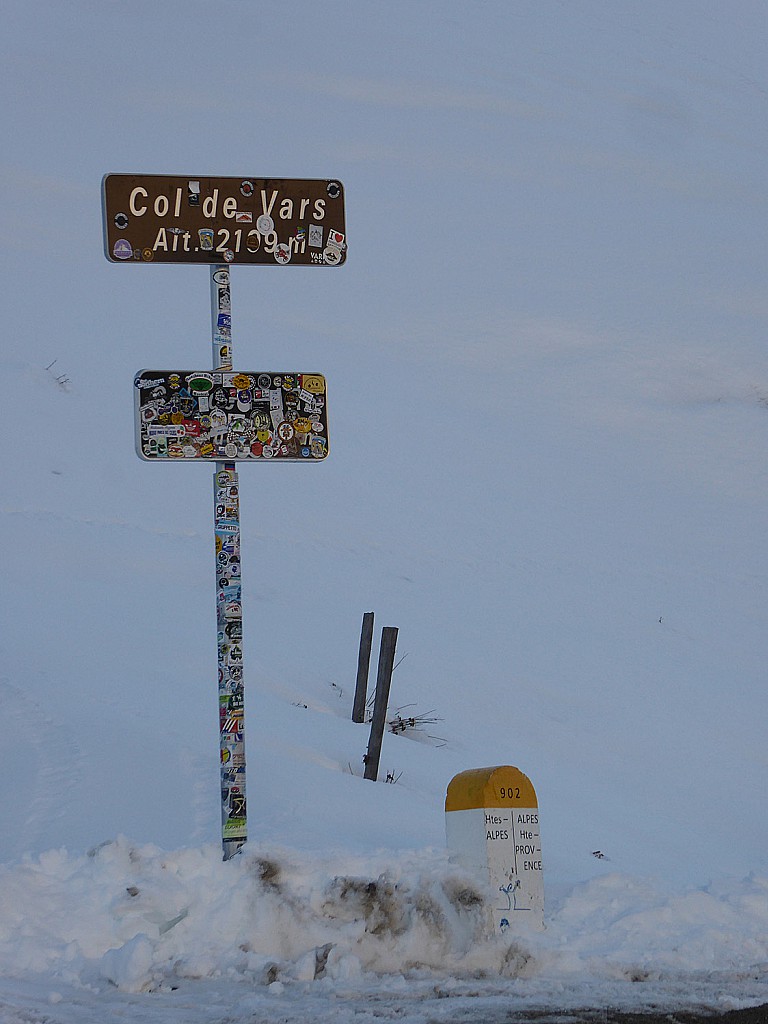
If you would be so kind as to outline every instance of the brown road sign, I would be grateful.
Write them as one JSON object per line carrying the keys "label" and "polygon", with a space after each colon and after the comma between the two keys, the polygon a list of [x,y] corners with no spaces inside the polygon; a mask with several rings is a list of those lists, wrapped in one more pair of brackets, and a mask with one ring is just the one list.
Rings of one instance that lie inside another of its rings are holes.
{"label": "brown road sign", "polygon": [[240,177],[200,177],[169,175],[105,174],[102,188],[105,253],[110,262],[129,262],[338,266],[346,261],[346,244],[343,185],[335,179],[271,179]]}

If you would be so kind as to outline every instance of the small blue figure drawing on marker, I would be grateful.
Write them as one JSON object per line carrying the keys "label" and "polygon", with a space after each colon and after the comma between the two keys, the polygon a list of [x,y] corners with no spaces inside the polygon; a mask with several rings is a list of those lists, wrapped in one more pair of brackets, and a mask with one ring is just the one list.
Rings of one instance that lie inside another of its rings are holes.
{"label": "small blue figure drawing on marker", "polygon": [[507,895],[508,905],[507,910],[517,910],[516,899],[514,896],[515,891],[520,888],[521,884],[519,877],[518,879],[506,886],[499,887],[499,891]]}
{"label": "small blue figure drawing on marker", "polygon": [[502,934],[509,930],[510,926],[509,922],[507,918],[502,918],[499,923],[499,927]]}

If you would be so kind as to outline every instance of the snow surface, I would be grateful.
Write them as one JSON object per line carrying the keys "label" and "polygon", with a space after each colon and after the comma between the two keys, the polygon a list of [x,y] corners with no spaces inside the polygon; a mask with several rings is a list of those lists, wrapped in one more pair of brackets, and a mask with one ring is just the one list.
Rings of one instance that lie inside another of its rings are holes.
{"label": "snow surface", "polygon": [[[694,1006],[724,1009],[768,1003],[768,861],[765,651],[768,376],[766,369],[766,13],[763,3],[493,1],[481,5],[342,2],[104,4],[34,0],[3,12],[2,283],[7,329],[0,357],[4,469],[0,670],[0,1017],[3,1023],[103,1021],[495,1020],[518,1008]],[[106,171],[339,178],[346,187],[349,258],[341,270],[232,268],[233,344],[238,369],[322,371],[328,379],[331,456],[321,466],[244,467],[240,474],[250,842],[242,856],[220,861],[215,619],[210,466],[148,466],[134,456],[131,382],[139,367],[206,368],[210,359],[207,269],[110,266],[102,255],[99,186]],[[485,939],[481,929],[483,884],[449,861],[444,842],[444,790],[457,771],[513,763],[534,781],[541,810],[546,907],[544,932]],[[361,615],[400,629],[391,708],[437,720],[384,742],[382,765],[395,785],[361,778],[368,728],[349,721]]]}

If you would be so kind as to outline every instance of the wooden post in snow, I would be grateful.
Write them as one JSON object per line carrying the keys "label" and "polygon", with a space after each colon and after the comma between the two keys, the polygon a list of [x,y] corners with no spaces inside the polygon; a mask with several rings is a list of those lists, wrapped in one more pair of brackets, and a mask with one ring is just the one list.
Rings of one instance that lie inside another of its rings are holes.
{"label": "wooden post in snow", "polygon": [[374,612],[366,612],[363,616],[358,662],[355,693],[352,711],[352,721],[356,723],[363,723],[365,719],[365,713],[367,698],[367,687],[374,626]]}
{"label": "wooden post in snow", "polygon": [[398,629],[394,627],[383,627],[379,657],[374,709],[368,748],[365,760],[364,778],[373,781],[377,780],[383,734],[386,722],[386,713],[393,670]]}

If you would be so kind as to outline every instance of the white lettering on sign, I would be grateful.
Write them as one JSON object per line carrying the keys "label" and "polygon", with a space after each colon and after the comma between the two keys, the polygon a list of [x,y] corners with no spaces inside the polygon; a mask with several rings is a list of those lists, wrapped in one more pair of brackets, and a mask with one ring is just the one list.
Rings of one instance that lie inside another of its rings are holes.
{"label": "white lettering on sign", "polygon": [[140,186],[136,186],[130,194],[129,203],[129,208],[132,214],[138,217],[142,216],[146,213],[147,209],[146,205],[139,207],[136,204],[137,197],[142,196],[145,200],[148,196],[147,190]]}
{"label": "white lettering on sign", "polygon": [[171,234],[170,251],[175,252],[179,251],[190,252],[190,247],[189,243],[190,237],[190,232],[174,228],[167,229],[163,227],[159,228],[152,247],[154,251],[161,251],[169,252],[169,247],[168,234]]}
{"label": "white lettering on sign", "polygon": [[[143,217],[151,207],[155,215],[159,218],[170,216],[178,220],[183,214],[182,202],[183,190],[178,186],[170,196],[162,193],[151,197],[146,187],[138,185],[132,190],[129,197],[129,211],[135,217]],[[321,198],[313,200],[308,197],[294,199],[286,197],[281,200],[276,214],[283,220],[293,219],[298,206],[298,217],[303,220],[311,204],[313,218],[318,221],[324,220],[326,212],[326,200]],[[223,216],[228,219],[235,218],[242,200],[234,196],[221,197],[219,188],[214,188],[211,194],[202,199],[202,216],[212,220],[216,219],[220,208]],[[264,215],[270,216],[279,199],[279,190],[274,190],[268,195],[266,190],[261,190],[261,204]]]}
{"label": "white lettering on sign", "polygon": [[207,197],[203,202],[202,207],[203,216],[213,219],[215,218],[218,204],[219,189],[215,188],[212,195]]}
{"label": "white lettering on sign", "polygon": [[[279,244],[276,232],[270,231],[263,235],[254,229],[244,233],[242,229],[231,231],[226,228],[218,228],[215,232],[216,244],[210,247],[223,254],[229,249],[237,253],[247,250],[255,252],[264,241],[264,252],[273,253]],[[159,227],[152,246],[153,251],[174,252],[190,252],[190,232],[174,228]],[[291,239],[292,250],[299,252],[305,252],[305,240]]]}
{"label": "white lettering on sign", "polygon": [[266,192],[265,190],[261,190],[261,197],[263,214],[270,217],[272,209],[277,198],[278,192],[273,190],[269,205],[267,205]]}

